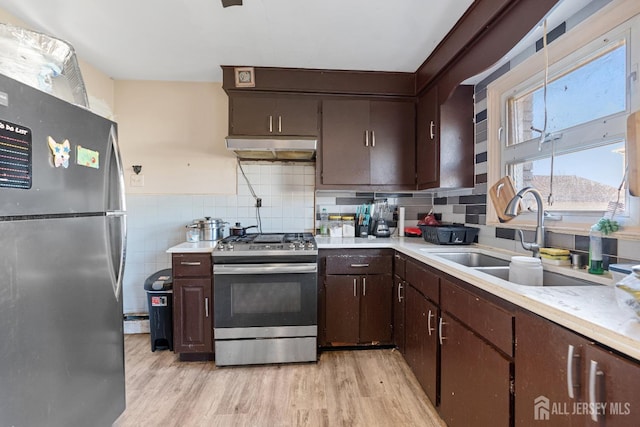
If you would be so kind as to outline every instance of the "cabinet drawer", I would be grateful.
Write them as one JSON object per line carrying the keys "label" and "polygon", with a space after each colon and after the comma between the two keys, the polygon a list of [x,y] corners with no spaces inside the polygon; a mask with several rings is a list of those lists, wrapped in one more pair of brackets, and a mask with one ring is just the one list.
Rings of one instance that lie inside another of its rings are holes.
{"label": "cabinet drawer", "polygon": [[180,253],[172,255],[172,261],[173,277],[193,277],[212,276],[212,259],[210,254],[203,254]]}
{"label": "cabinet drawer", "polygon": [[344,274],[362,275],[367,274],[390,274],[392,271],[392,255],[330,255],[326,257],[326,273],[335,275]]}
{"label": "cabinet drawer", "polygon": [[441,279],[442,286],[441,303],[441,308],[456,317],[470,328],[482,336],[508,355],[513,356],[513,323],[514,315],[503,309],[483,299],[464,290],[445,279]]}
{"label": "cabinet drawer", "polygon": [[439,277],[434,273],[428,270],[424,265],[408,260],[406,263],[406,281],[409,283],[426,297],[437,304],[439,304],[440,300]]}
{"label": "cabinet drawer", "polygon": [[407,278],[406,277],[406,266],[407,260],[405,256],[401,254],[396,252],[394,256],[394,274],[398,276],[403,279]]}

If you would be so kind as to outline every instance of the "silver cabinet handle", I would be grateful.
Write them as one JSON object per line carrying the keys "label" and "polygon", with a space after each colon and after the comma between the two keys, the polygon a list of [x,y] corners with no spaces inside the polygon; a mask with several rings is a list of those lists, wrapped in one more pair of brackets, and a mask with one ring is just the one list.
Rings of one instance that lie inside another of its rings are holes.
{"label": "silver cabinet handle", "polygon": [[373,131],[369,131],[371,132],[371,137],[372,147],[375,147],[375,131],[371,130]]}
{"label": "silver cabinet handle", "polygon": [[436,316],[432,313],[431,309],[429,309],[428,316],[428,332],[429,336],[432,336],[432,333],[435,332],[435,328],[432,328],[431,321],[432,318]]}
{"label": "silver cabinet handle", "polygon": [[282,120],[281,116],[278,116],[278,133],[281,133],[282,131]]}
{"label": "silver cabinet handle", "polygon": [[365,268],[369,267],[369,264],[367,263],[364,263],[360,264],[350,264],[350,267],[353,268]]}
{"label": "silver cabinet handle", "polygon": [[435,125],[434,121],[430,121],[430,139],[433,140],[435,136],[434,130],[435,126]]}
{"label": "silver cabinet handle", "polygon": [[365,132],[365,146],[368,147],[369,147],[369,131],[367,130],[363,131]]}
{"label": "silver cabinet handle", "polygon": [[439,341],[440,345],[443,345],[443,340],[447,339],[447,338],[443,336],[443,325],[447,324],[444,322],[442,317],[440,317],[439,322]]}
{"label": "silver cabinet handle", "polygon": [[353,280],[353,293],[354,297],[357,297],[357,280],[355,277]]}
{"label": "silver cabinet handle", "polygon": [[398,283],[398,288],[397,292],[398,302],[401,303],[403,298],[403,295],[402,297],[401,292],[403,288],[403,286],[401,282]]}
{"label": "silver cabinet handle", "polygon": [[366,279],[364,276],[362,279],[363,289],[362,297],[366,296]]}
{"label": "silver cabinet handle", "polygon": [[598,411],[596,410],[597,396],[596,390],[597,384],[597,377],[605,375],[602,371],[598,370],[598,363],[592,359],[590,363],[589,378],[589,407],[593,408],[591,412],[591,419],[596,422],[598,422]]}
{"label": "silver cabinet handle", "polygon": [[568,345],[567,358],[567,390],[569,398],[574,399],[575,395],[574,389],[579,389],[579,385],[574,384],[574,359],[580,359],[580,354],[576,353],[573,345]]}
{"label": "silver cabinet handle", "polygon": [[181,261],[181,263],[179,264],[186,266],[200,266],[201,264],[201,262],[187,261]]}
{"label": "silver cabinet handle", "polygon": [[205,317],[208,318],[209,316],[209,298],[207,297],[205,297],[205,303],[204,301],[205,307]]}
{"label": "silver cabinet handle", "polygon": [[273,116],[269,115],[269,132],[272,133],[273,131]]}

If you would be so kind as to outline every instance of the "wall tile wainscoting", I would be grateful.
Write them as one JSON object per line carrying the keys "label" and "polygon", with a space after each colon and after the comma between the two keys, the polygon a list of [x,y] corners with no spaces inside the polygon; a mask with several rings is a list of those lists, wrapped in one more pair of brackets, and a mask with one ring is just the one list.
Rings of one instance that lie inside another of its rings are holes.
{"label": "wall tile wainscoting", "polygon": [[[177,195],[127,194],[128,227],[127,258],[124,280],[124,313],[132,316],[148,312],[146,297],[143,287],[145,278],[159,270],[171,267],[171,256],[165,251],[170,247],[185,241],[185,227],[195,219],[206,217],[219,218],[232,224],[239,221],[244,226],[256,225],[256,202],[239,168],[237,175],[237,194],[227,195]],[[263,162],[243,162],[243,169],[257,196],[263,199],[260,213],[263,232],[274,232],[286,230],[312,231],[314,227],[313,219],[314,203],[315,168],[313,164],[287,164]],[[225,236],[229,233],[226,227]]]}

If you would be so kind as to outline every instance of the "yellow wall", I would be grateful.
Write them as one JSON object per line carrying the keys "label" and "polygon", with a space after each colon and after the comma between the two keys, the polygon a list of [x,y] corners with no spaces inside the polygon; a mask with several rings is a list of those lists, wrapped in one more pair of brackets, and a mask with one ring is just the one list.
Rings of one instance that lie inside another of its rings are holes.
{"label": "yellow wall", "polygon": [[[115,111],[124,163],[127,194],[236,194],[236,163],[234,155],[228,152],[223,143],[227,133],[228,111],[228,101],[220,83],[159,82],[155,81],[115,81]],[[131,186],[132,165],[143,165],[144,187]]]}

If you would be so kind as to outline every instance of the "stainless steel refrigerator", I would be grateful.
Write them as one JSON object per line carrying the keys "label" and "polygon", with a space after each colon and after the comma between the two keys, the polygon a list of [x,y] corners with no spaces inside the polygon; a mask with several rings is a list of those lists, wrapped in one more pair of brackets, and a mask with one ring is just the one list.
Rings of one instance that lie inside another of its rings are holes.
{"label": "stainless steel refrigerator", "polygon": [[110,426],[125,409],[125,391],[121,284],[125,257],[126,231],[123,175],[117,144],[116,123],[0,74],[0,426]]}

